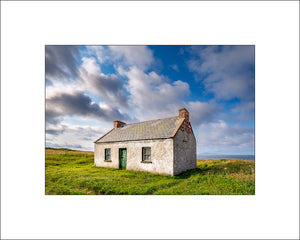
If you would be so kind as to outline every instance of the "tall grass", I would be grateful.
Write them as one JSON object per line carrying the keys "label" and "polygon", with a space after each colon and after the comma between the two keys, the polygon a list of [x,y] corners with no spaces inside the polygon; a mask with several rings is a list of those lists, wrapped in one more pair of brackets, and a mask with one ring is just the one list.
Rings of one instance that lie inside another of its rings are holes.
{"label": "tall grass", "polygon": [[57,195],[65,195],[78,194],[82,195],[89,194],[115,194],[119,195],[123,194],[130,195],[134,194],[139,195],[157,194],[168,195],[178,194],[183,195],[197,195],[202,194],[225,195],[240,194],[247,195],[255,194],[255,165],[254,161],[224,159],[220,160],[197,160],[197,168],[186,172],[178,176],[168,176],[143,172],[96,167],[93,165],[94,157],[93,152],[77,151],[66,149],[51,149],[47,148],[45,165],[46,169],[45,184],[45,193],[48,195],[52,194]]}

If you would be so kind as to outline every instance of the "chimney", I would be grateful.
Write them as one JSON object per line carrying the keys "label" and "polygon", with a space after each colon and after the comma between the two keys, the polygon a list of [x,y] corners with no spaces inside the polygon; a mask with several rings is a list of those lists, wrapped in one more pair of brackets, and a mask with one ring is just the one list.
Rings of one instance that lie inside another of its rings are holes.
{"label": "chimney", "polygon": [[121,121],[117,120],[115,121],[114,122],[114,128],[117,129],[115,128],[120,128],[124,126],[125,125],[127,124]]}
{"label": "chimney", "polygon": [[182,118],[186,119],[187,122],[189,122],[189,113],[186,108],[182,108],[180,109],[179,110],[179,118]]}

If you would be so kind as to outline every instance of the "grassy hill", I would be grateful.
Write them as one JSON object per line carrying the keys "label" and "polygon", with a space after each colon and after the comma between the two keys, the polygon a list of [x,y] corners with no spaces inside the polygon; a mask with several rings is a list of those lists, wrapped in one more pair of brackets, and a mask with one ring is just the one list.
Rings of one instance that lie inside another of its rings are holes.
{"label": "grassy hill", "polygon": [[150,194],[171,195],[201,195],[205,194],[218,195],[251,195],[255,194],[255,161],[226,159],[216,160],[197,160],[197,169],[191,170],[178,176],[168,176],[156,174],[126,170],[112,169],[93,166],[94,153],[92,152],[63,149],[46,148],[45,175],[45,192],[47,195],[100,194],[109,194],[116,195],[125,194],[129,195],[133,194],[146,195]]}

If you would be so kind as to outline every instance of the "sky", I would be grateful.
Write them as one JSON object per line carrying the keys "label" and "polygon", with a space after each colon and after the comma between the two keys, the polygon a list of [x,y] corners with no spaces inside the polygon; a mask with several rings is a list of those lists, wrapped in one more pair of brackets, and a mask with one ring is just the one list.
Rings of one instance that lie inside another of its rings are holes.
{"label": "sky", "polygon": [[216,46],[212,45],[206,46],[201,45],[191,46],[187,45],[121,46],[109,46],[45,45],[45,74],[46,96],[45,104],[46,130],[46,147],[54,147],[93,151],[94,147],[93,141],[112,129],[114,120],[119,120],[129,123],[176,116],[179,109],[184,107],[190,112],[190,119],[197,144],[197,154],[236,154],[249,155],[254,154],[255,60],[253,45]]}

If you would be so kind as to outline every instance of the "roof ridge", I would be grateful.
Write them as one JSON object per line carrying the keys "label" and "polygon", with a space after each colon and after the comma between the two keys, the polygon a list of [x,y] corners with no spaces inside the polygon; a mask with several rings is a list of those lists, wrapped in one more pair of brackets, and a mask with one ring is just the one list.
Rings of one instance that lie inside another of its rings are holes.
{"label": "roof ridge", "polygon": [[130,123],[127,124],[127,122],[125,126],[127,125],[131,125],[136,124],[148,122],[161,120],[173,118],[177,117],[179,116],[174,116],[172,117],[164,118],[149,120],[140,122]]}

